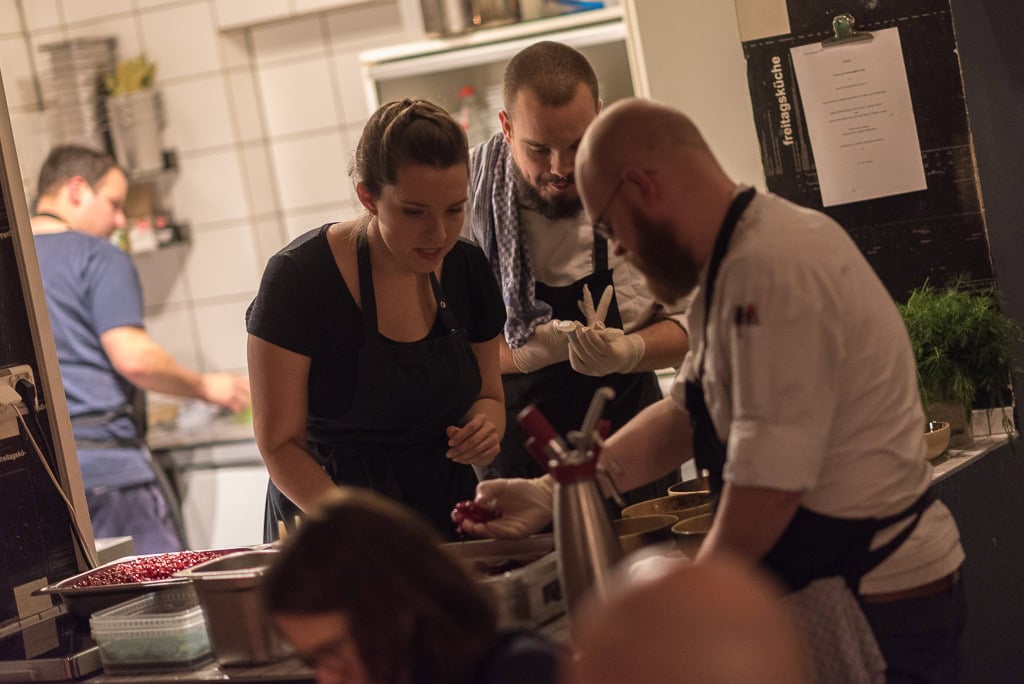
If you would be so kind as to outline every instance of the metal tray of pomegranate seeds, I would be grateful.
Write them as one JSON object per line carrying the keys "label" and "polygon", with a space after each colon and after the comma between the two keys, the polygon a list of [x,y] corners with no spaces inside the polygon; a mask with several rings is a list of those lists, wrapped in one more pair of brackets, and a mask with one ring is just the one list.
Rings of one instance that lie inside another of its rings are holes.
{"label": "metal tray of pomegranate seeds", "polygon": [[172,552],[157,554],[127,556],[78,574],[37,590],[35,594],[56,594],[61,598],[68,612],[77,617],[87,618],[96,611],[140,596],[149,592],[182,587],[191,583],[188,577],[173,577],[174,573],[225,555],[250,550],[247,546],[235,548]]}
{"label": "metal tray of pomegranate seeds", "polygon": [[470,572],[495,609],[500,626],[508,628],[535,628],[566,612],[558,576],[556,555],[552,534],[542,534],[520,539],[489,539],[447,543],[442,547]]}

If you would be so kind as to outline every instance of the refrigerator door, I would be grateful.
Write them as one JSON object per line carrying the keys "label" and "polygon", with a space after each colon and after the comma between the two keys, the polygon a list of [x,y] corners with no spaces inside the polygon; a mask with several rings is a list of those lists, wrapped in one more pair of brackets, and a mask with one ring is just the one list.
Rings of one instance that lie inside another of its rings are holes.
{"label": "refrigerator door", "polygon": [[707,2],[703,0],[622,0],[632,72],[637,96],[656,100],[680,109],[693,119],[728,174],[736,180],[764,188],[765,184],[758,140],[754,122],[735,6],[733,2]]}

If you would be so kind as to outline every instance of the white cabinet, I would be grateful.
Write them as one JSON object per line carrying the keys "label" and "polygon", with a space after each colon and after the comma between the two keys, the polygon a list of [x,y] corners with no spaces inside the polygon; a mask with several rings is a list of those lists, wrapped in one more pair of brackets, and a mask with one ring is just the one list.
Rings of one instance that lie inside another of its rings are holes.
{"label": "white cabinet", "polygon": [[255,25],[296,18],[316,12],[322,12],[352,5],[369,3],[375,0],[216,0],[216,13],[219,29],[225,31],[249,28]]}
{"label": "white cabinet", "polygon": [[682,109],[694,120],[725,169],[735,179],[765,188],[764,175],[747,80],[747,71],[737,23],[735,3],[700,0],[622,0],[637,94]]}
{"label": "white cabinet", "polygon": [[498,131],[497,112],[500,107],[500,83],[506,61],[523,47],[540,40],[555,40],[578,47],[592,61],[600,83],[602,100],[607,104],[628,95],[647,97],[682,109],[693,118],[728,173],[735,179],[765,187],[734,3],[702,0],[621,0],[621,5],[476,31],[455,37],[430,40],[364,52],[360,55],[367,100],[372,111],[381,103],[409,96],[424,97],[456,113],[458,91],[471,84],[482,99],[489,129]]}
{"label": "white cabinet", "polygon": [[[364,52],[360,54],[367,100],[372,111],[382,103],[406,97],[417,97],[430,100],[455,113],[458,107],[458,92],[466,85],[472,86],[480,98],[487,129],[491,132],[498,131],[497,111],[501,109],[501,84],[504,68],[509,58],[528,45],[541,40],[553,40],[574,46],[586,55],[593,65],[598,76],[602,99],[606,103],[634,94],[626,43],[626,29],[620,7],[611,7],[481,30],[451,38],[442,38]],[[480,141],[470,139],[470,145]]]}

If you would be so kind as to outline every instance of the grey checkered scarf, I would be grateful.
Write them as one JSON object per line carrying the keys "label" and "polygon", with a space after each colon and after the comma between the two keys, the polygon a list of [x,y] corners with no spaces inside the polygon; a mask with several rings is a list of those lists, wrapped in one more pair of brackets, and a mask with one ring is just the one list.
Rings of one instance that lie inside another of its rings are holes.
{"label": "grey checkered scarf", "polygon": [[552,309],[547,303],[536,300],[532,261],[522,234],[512,156],[500,132],[474,150],[471,181],[472,195],[470,211],[473,225],[486,227],[484,231],[475,230],[473,234],[482,235],[481,246],[501,287],[507,315],[504,331],[507,343],[514,349],[523,346],[528,340],[536,326],[551,319]]}

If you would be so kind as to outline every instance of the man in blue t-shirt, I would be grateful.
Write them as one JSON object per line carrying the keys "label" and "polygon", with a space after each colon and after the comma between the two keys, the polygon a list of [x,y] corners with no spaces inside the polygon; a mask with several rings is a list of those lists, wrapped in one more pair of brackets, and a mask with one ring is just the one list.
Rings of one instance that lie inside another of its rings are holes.
{"label": "man in blue t-shirt", "polygon": [[40,270],[95,537],[133,536],[137,554],[155,553],[181,549],[171,510],[156,477],[141,431],[145,419],[136,400],[141,389],[201,399],[239,412],[249,404],[249,385],[246,377],[225,373],[197,373],[178,364],[144,329],[142,289],[132,259],[108,241],[112,232],[125,224],[126,176],[109,155],[76,145],[53,148],[42,167],[37,188],[39,193],[32,224]]}

